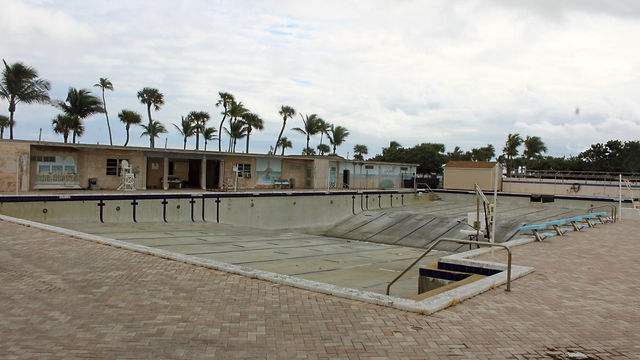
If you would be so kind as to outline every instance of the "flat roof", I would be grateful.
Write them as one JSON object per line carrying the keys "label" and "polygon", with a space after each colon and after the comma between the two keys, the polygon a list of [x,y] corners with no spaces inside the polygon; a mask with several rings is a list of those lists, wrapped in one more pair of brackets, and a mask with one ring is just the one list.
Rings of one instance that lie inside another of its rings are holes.
{"label": "flat roof", "polygon": [[273,155],[256,153],[222,152],[207,150],[179,149],[158,147],[154,148],[144,147],[95,144],[78,144],[42,141],[18,140],[0,139],[0,143],[5,142],[17,142],[29,144],[33,146],[50,147],[63,147],[78,150],[83,149],[129,151],[138,151],[143,152],[148,156],[172,156],[182,157],[201,158],[205,155],[214,158],[217,156],[232,156],[257,157],[267,157],[308,161],[318,159],[336,161],[341,161],[355,163],[406,166],[418,166],[418,164],[393,162],[387,162],[347,159],[340,156],[328,155],[323,156],[317,155],[313,156],[295,155],[285,155],[285,156],[274,154]]}

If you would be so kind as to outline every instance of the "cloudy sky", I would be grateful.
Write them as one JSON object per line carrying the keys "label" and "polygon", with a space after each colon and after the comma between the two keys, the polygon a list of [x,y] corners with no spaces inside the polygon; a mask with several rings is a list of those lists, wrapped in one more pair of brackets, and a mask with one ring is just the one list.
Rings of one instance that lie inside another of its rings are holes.
{"label": "cloudy sky", "polygon": [[[280,105],[290,105],[303,114],[316,113],[328,122],[347,127],[351,134],[338,153],[344,156],[357,144],[365,144],[373,156],[392,139],[407,147],[423,142],[445,143],[448,152],[458,145],[464,150],[492,143],[500,153],[508,133],[541,136],[552,156],[576,155],[591,144],[611,139],[638,140],[640,129],[640,51],[636,37],[640,32],[640,2],[635,0],[437,1],[326,1],[265,0],[261,1],[172,1],[0,0],[0,56],[10,63],[19,61],[36,68],[52,85],[51,98],[64,99],[69,87],[87,88],[98,94],[93,86],[101,76],[110,78],[116,90],[106,94],[115,143],[122,144],[126,133],[116,114],[122,109],[134,110],[145,116],[146,109],[135,96],[142,87],[157,87],[165,96],[165,105],[152,115],[171,131],[155,143],[181,148],[181,137],[172,125],[191,110],[208,111],[212,116],[211,127],[220,124],[220,109],[215,107],[219,91],[228,91],[265,120],[265,130],[253,134],[251,152],[266,152],[275,141],[281,126]],[[60,111],[51,106],[18,104],[15,134],[18,139],[37,139],[41,127],[44,140],[61,141],[61,136],[52,133],[50,121]],[[108,143],[105,118],[101,113],[87,119],[82,143]],[[298,116],[289,123],[285,133],[295,144],[290,153],[301,153],[305,138],[289,130],[303,124]],[[149,143],[138,127],[132,131],[132,144],[145,146]],[[1,101],[0,114],[8,115],[6,100]]]}

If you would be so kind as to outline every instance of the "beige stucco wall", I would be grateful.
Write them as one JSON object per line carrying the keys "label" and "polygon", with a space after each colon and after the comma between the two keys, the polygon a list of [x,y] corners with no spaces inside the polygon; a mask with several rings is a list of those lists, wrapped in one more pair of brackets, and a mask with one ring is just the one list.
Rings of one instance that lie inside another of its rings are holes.
{"label": "beige stucco wall", "polygon": [[327,189],[328,185],[329,175],[329,159],[315,159],[313,163],[314,173],[314,178],[313,180],[315,189]]}
{"label": "beige stucco wall", "polygon": [[227,190],[233,190],[235,185],[235,178],[236,174],[232,168],[238,164],[251,164],[251,178],[237,178],[237,189],[245,189],[254,188],[256,180],[256,165],[255,158],[247,156],[237,156],[231,155],[229,156],[225,156],[223,170],[223,184],[226,186]]}
{"label": "beige stucco wall", "polygon": [[[30,144],[18,142],[10,142],[6,140],[0,140],[1,149],[0,162],[0,192],[9,192],[24,191],[28,190],[28,182],[30,171],[29,166],[30,160]],[[18,186],[16,187],[16,180]]]}
{"label": "beige stucco wall", "polygon": [[[477,183],[482,191],[490,191],[494,189],[494,180],[495,168],[447,168],[445,165],[444,170],[444,183],[443,187],[446,189],[465,190],[474,190]],[[500,175],[498,179],[498,190],[502,190],[502,179]],[[501,174],[501,169],[499,169],[497,173]]]}
{"label": "beige stucco wall", "polygon": [[[503,191],[511,193],[534,194],[543,194],[573,196],[589,196],[618,197],[620,193],[619,181],[607,181],[564,179],[505,178],[503,185]],[[636,183],[631,183],[631,190],[629,190],[623,181],[621,195],[625,198],[636,197],[640,197],[640,184]]]}
{"label": "beige stucco wall", "polygon": [[[296,189],[300,189],[311,188],[313,185],[313,162],[309,161],[289,159],[283,159],[282,166],[282,174],[281,178],[285,179],[289,179],[292,188]],[[307,174],[307,169],[311,170],[311,176],[309,179],[311,184],[310,188],[306,186]]]}
{"label": "beige stucco wall", "polygon": [[80,185],[84,188],[88,188],[88,178],[96,178],[98,186],[102,189],[111,190],[117,189],[121,181],[121,177],[117,175],[106,175],[106,160],[111,159],[128,160],[131,168],[139,172],[137,176],[138,186],[144,189],[146,176],[146,158],[142,152],[138,151],[117,150],[111,149],[107,150],[85,149],[78,150],[78,159],[77,163]]}

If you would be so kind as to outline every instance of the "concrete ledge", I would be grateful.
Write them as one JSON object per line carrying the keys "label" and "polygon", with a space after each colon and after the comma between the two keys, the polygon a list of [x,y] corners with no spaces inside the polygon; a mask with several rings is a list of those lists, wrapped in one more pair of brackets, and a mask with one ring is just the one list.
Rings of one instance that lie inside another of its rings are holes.
{"label": "concrete ledge", "polygon": [[[318,282],[216,261],[172,252],[113,239],[4,215],[0,215],[0,220],[50,231],[61,234],[98,243],[184,263],[280,284],[348,299],[424,314],[431,314],[506,283],[506,272],[502,272],[420,301],[406,299]],[[478,249],[444,257],[440,261],[478,267],[486,267],[494,269],[506,270],[506,264],[478,261],[469,258],[491,251],[488,249]],[[512,266],[512,281],[534,271],[532,267]],[[533,239],[519,239],[505,243],[510,247],[533,242]]]}

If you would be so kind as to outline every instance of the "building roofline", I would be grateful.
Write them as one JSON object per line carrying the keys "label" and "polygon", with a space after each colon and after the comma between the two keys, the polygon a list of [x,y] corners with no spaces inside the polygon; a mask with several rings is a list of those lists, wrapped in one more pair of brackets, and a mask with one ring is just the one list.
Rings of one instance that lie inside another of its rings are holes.
{"label": "building roofline", "polygon": [[158,147],[154,148],[133,146],[125,146],[101,144],[76,144],[59,142],[13,139],[0,139],[0,143],[5,142],[23,143],[35,146],[43,146],[60,147],[78,150],[85,149],[128,151],[153,152],[158,153],[164,152],[168,154],[195,155],[201,156],[205,155],[216,156],[241,156],[257,158],[258,157],[268,157],[284,159],[303,160],[315,160],[317,159],[335,161],[341,161],[355,163],[385,165],[408,166],[413,166],[417,167],[419,164],[408,163],[388,162],[360,160],[346,159],[340,156],[334,155],[321,156],[317,155],[306,156],[302,155],[273,155],[257,153],[248,153],[226,152],[196,150],[168,148]]}

